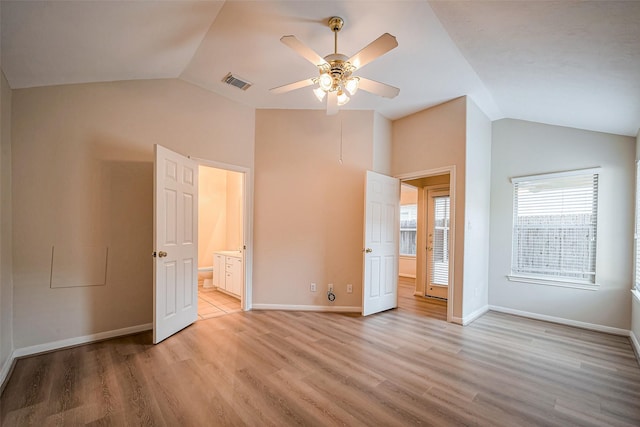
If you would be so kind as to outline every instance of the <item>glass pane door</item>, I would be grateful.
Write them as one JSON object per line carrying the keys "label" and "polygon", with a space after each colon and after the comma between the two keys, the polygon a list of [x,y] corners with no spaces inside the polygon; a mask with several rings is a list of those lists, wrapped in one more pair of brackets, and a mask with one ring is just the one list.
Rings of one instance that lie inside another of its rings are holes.
{"label": "glass pane door", "polygon": [[448,190],[428,190],[427,205],[428,209],[427,214],[427,263],[428,281],[426,288],[426,295],[446,299],[448,295],[449,270],[450,218],[450,199]]}

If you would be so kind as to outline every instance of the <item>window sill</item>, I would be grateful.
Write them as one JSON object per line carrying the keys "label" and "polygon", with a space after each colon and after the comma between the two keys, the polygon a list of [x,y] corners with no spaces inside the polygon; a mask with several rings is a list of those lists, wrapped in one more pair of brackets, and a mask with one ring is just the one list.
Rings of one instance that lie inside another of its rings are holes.
{"label": "window sill", "polygon": [[640,302],[640,290],[636,289],[632,289],[631,291],[634,298],[639,304]]}
{"label": "window sill", "polygon": [[409,255],[400,254],[399,257],[402,258],[408,258],[415,259],[416,257],[416,255],[407,254]]}
{"label": "window sill", "polygon": [[578,282],[565,281],[544,279],[525,276],[507,275],[508,280],[518,282],[550,286],[563,287],[576,289],[591,290],[597,290],[600,286],[597,284],[589,284]]}

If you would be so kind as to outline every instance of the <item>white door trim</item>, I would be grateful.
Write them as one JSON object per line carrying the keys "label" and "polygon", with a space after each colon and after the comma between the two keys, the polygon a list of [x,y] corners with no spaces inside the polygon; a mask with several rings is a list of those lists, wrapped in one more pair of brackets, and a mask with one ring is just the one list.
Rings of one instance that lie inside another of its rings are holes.
{"label": "white door trim", "polygon": [[[450,194],[450,208],[451,224],[450,228],[451,236],[450,248],[448,298],[447,305],[447,322],[451,323],[454,321],[453,310],[456,303],[455,296],[455,251],[456,229],[456,166],[452,165],[443,167],[395,175],[401,182],[410,180],[423,178],[440,175],[449,174],[450,178],[449,188]],[[416,282],[422,279],[424,283],[425,278],[416,277]],[[426,258],[422,259],[418,259],[417,262],[426,262]],[[423,250],[422,253],[427,252]]]}
{"label": "white door trim", "polygon": [[236,172],[244,173],[243,186],[243,233],[246,249],[244,249],[244,288],[241,303],[243,312],[251,310],[253,306],[252,299],[252,275],[253,243],[253,177],[251,169],[246,167],[225,163],[217,161],[189,156],[189,158],[204,166]]}

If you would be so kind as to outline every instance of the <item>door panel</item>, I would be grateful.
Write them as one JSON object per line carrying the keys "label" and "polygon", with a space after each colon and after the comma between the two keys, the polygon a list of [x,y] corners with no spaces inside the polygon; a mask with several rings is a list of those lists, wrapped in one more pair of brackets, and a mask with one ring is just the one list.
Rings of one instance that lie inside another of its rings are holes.
{"label": "door panel", "polygon": [[449,272],[450,216],[450,199],[448,190],[428,190],[427,195],[427,278],[428,282],[425,288],[425,294],[429,296],[447,299],[448,295]]}
{"label": "door panel", "polygon": [[197,197],[198,193],[197,164],[191,160],[156,144],[155,149],[154,180],[154,248],[156,256],[154,258],[154,305],[153,342],[157,343],[194,322],[197,318]]}
{"label": "door panel", "polygon": [[399,234],[398,228],[400,187],[400,180],[373,172],[367,171],[366,178],[365,205],[364,248],[363,299],[362,314],[367,315],[397,307],[398,248]]}

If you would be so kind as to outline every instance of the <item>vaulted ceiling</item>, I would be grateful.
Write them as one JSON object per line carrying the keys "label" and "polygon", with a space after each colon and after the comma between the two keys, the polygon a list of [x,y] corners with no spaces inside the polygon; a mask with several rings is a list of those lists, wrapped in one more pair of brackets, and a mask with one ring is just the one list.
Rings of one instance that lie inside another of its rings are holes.
{"label": "vaulted ceiling", "polygon": [[[350,56],[386,31],[396,36],[400,46],[359,70],[358,75],[400,87],[400,94],[392,100],[359,91],[344,108],[349,109],[373,109],[393,120],[462,95],[469,95],[492,120],[506,117],[635,136],[640,126],[640,2],[636,1],[373,1],[282,1],[5,1],[0,2],[1,66],[12,89],[52,85],[137,79],[178,78],[255,108],[324,109],[308,88],[275,96],[268,89],[317,75],[317,69],[279,41],[281,36],[292,34],[323,56],[333,52],[333,34],[326,25],[329,18],[335,15],[345,18],[345,26],[339,34],[338,51]],[[244,92],[221,81],[229,71],[254,84]]]}

